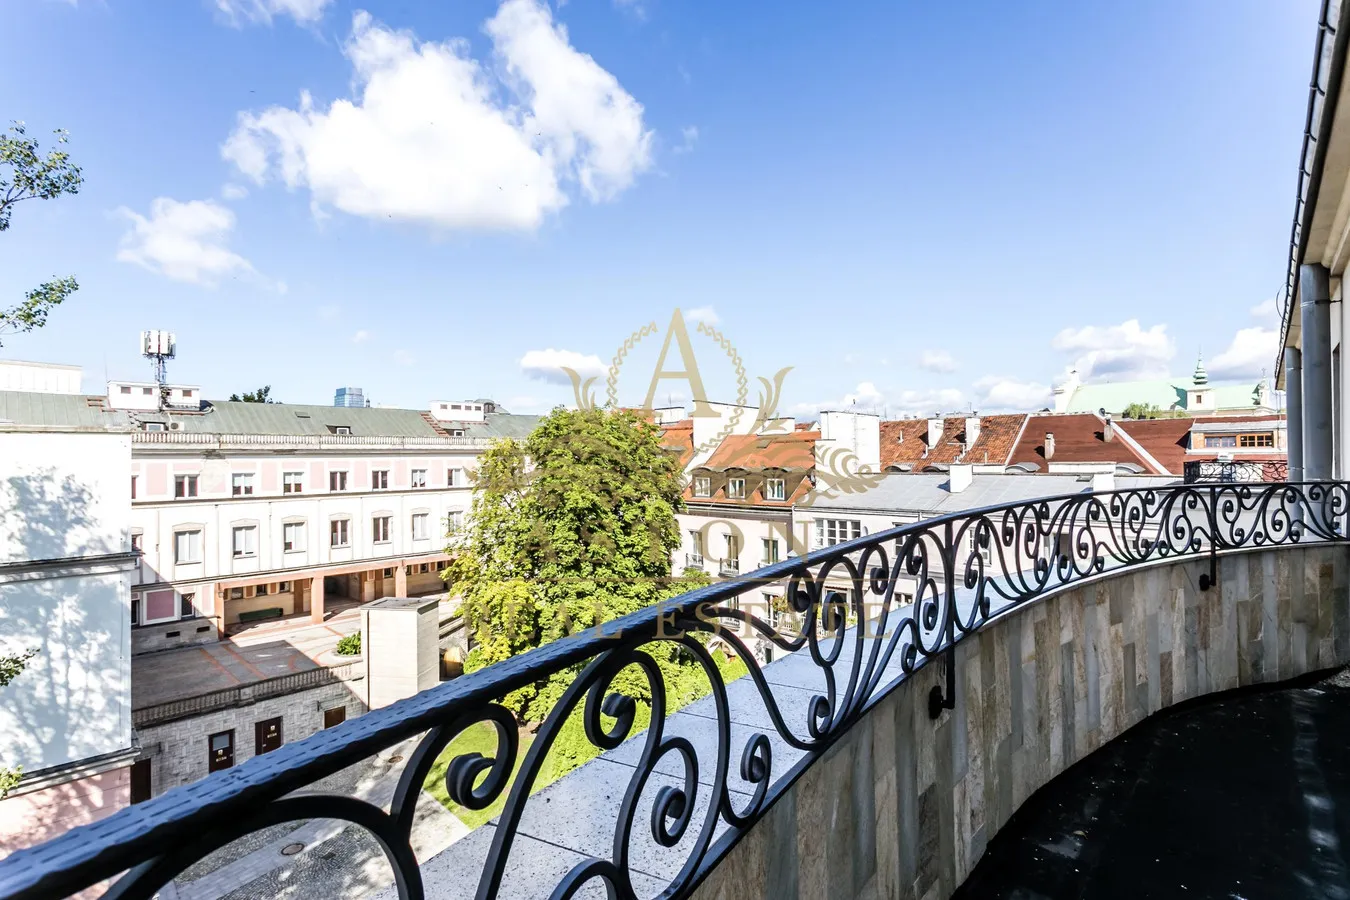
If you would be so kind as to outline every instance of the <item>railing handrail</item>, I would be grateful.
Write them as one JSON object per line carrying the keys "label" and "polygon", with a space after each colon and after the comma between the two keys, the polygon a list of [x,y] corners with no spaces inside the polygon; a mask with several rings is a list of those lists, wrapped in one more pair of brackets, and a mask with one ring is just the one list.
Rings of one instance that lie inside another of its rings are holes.
{"label": "railing handrail", "polygon": [[[822,651],[819,629],[831,631],[825,640],[856,641],[849,672],[838,673],[840,692],[810,703],[811,739],[796,737],[776,718],[780,737],[815,758],[898,680],[882,684],[881,675],[897,649],[904,674],[951,651],[957,641],[1010,608],[1102,573],[1104,551],[1126,566],[1164,559],[1189,559],[1244,545],[1269,546],[1311,539],[1344,540],[1350,485],[1344,482],[1177,485],[1056,496],[949,513],[788,558],[737,578],[709,585],[500,662],[130,808],[0,861],[0,896],[15,898],[63,897],[124,871],[149,883],[147,896],[205,852],[266,825],[289,819],[335,816],[377,831],[403,878],[420,879],[409,841],[415,795],[437,755],[467,724],[484,723],[499,729],[499,756],[484,779],[489,760],[457,757],[467,776],[450,784],[451,792],[490,793],[483,805],[510,789],[480,886],[480,896],[495,896],[528,793],[526,775],[513,776],[515,723],[497,699],[589,661],[539,730],[521,771],[538,766],[571,710],[582,709],[599,724],[601,709],[620,724],[590,739],[606,749],[629,735],[632,707],[606,691],[619,669],[636,663],[635,648],[672,639],[701,661],[701,643],[669,637],[673,624],[694,631],[711,605],[713,616],[744,621],[758,637],[832,667],[836,658]],[[390,813],[354,810],[351,798],[283,798],[363,758],[428,731],[409,763]],[[862,636],[848,639],[839,612],[848,602],[830,580],[848,579],[856,605],[869,590],[887,597],[931,555],[941,556],[943,573],[919,584],[908,613],[884,611],[879,632],[888,642],[883,655],[878,637],[864,666]],[[752,616],[723,603],[768,583],[785,580],[789,609],[807,617],[800,636],[789,640]],[[743,829],[761,813],[770,775],[766,736],[757,733],[746,746],[742,769],[756,775],[756,799],[730,826]],[[728,629],[718,636],[745,661],[766,705],[778,708],[749,650]],[[658,674],[647,741],[660,740],[664,694]],[[715,801],[696,842],[702,855],[724,815]],[[991,543],[1005,574],[997,579],[974,561]],[[697,882],[698,859],[681,872],[676,894]],[[954,666],[949,665],[947,694],[935,696],[944,709],[954,702]],[[968,621],[957,604],[957,578],[971,601]],[[667,824],[693,801],[680,795],[681,805],[664,807]],[[726,686],[710,672],[709,680],[724,710]],[[1034,565],[1009,569],[1007,553]],[[177,846],[183,835],[202,835],[185,849]],[[901,537],[904,551],[892,559],[888,549]],[[729,724],[719,723],[719,740],[730,741]],[[891,613],[900,620],[892,631],[885,626]],[[574,869],[567,879],[594,876]],[[1000,594],[998,610],[986,590]]]}

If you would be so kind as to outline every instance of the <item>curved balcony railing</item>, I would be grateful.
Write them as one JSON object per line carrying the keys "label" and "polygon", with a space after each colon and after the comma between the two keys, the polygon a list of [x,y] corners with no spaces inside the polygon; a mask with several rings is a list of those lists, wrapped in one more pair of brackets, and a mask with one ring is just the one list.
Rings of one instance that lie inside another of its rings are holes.
{"label": "curved balcony railing", "polygon": [[1186,484],[1204,483],[1275,482],[1288,481],[1288,461],[1283,459],[1221,460],[1199,460],[1185,461],[1183,469],[1184,480]]}
{"label": "curved balcony railing", "polygon": [[[613,855],[581,861],[557,882],[552,895],[564,899],[594,881],[609,886],[611,898],[636,896],[629,847],[642,828],[661,846],[683,852],[662,896],[686,896],[727,845],[764,813],[786,764],[773,758],[769,734],[804,755],[794,769],[815,759],[894,685],[1002,612],[1103,573],[1161,560],[1203,558],[1234,548],[1345,540],[1350,484],[1217,484],[1081,494],[957,513],[865,536],[694,591],[463,677],[125,810],[0,861],[0,897],[56,899],[120,875],[108,897],[147,898],[195,862],[236,839],[280,822],[320,818],[346,820],[373,833],[393,869],[400,898],[424,897],[422,876],[410,842],[415,803],[432,764],[457,734],[482,722],[499,736],[494,757],[466,753],[449,763],[447,793],[459,805],[477,810],[505,797],[482,872],[467,873],[480,900],[498,896],[533,784],[568,715],[580,709],[589,741],[610,750],[635,733],[636,701],[614,689],[620,671],[638,671],[650,690],[651,716],[632,777],[613,801]],[[666,735],[667,689],[652,649],[675,646],[706,673],[717,718],[715,749],[700,753],[689,739]],[[296,792],[409,738],[420,741],[406,763],[388,812],[356,797]],[[713,644],[739,655],[772,724],[732,747],[727,688],[709,646]],[[797,715],[779,701],[747,644],[768,642],[822,675],[824,686]],[[509,693],[565,671],[576,672],[516,769],[520,748],[516,719],[499,701]],[[947,687],[932,689],[930,714],[955,703],[949,664]],[[770,585],[781,590],[782,603],[757,616],[752,605]],[[654,790],[657,764],[684,770],[676,785]],[[732,793],[727,781],[734,770],[751,789]],[[638,819],[641,798],[648,799],[652,814]]]}

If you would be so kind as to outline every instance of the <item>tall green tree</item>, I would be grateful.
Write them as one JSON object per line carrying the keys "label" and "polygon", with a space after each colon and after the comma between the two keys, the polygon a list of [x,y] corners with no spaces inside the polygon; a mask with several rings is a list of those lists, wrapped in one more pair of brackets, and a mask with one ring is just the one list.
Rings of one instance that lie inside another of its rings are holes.
{"label": "tall green tree", "polygon": [[[76,195],[84,181],[81,170],[62,148],[68,141],[68,133],[63,130],[55,131],[58,146],[43,157],[37,140],[28,137],[24,123],[15,121],[6,134],[0,134],[0,233],[9,229],[14,206],[23,201],[34,199],[51,200],[66,194]],[[0,335],[29,332],[44,325],[50,312],[79,288],[73,275],[48,281],[25,293],[23,301],[8,308],[0,308]]]}
{"label": "tall green tree", "polygon": [[[674,514],[682,508],[682,485],[677,461],[661,446],[659,429],[630,411],[558,409],[544,419],[525,441],[502,440],[484,452],[475,476],[475,496],[468,528],[452,539],[447,581],[462,597],[462,613],[478,644],[465,662],[469,671],[627,614],[708,582],[703,572],[672,576],[671,558],[681,539]],[[508,704],[526,719],[537,720],[547,713],[570,674],[508,697]]]}

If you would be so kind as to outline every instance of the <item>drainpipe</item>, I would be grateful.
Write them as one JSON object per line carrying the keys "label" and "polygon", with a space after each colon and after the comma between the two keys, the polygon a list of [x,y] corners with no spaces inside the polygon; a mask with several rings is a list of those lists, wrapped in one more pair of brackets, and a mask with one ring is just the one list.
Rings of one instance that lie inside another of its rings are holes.
{"label": "drainpipe", "polygon": [[1333,441],[1329,271],[1323,265],[1306,263],[1300,270],[1302,369],[1302,459],[1304,480],[1329,480],[1332,476]]}
{"label": "drainpipe", "polygon": [[1301,354],[1299,348],[1287,347],[1284,352],[1286,395],[1288,482],[1299,482],[1303,480],[1302,389],[1302,367]]}

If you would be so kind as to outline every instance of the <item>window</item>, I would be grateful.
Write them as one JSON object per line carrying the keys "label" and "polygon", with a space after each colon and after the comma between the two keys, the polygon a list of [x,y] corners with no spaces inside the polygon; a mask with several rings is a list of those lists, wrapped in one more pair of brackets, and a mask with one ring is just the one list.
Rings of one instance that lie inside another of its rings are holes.
{"label": "window", "polygon": [[460,467],[447,468],[447,487],[460,487],[465,486],[466,482],[464,469]]}
{"label": "window", "polygon": [[691,545],[691,551],[693,555],[701,558],[704,552],[703,533],[699,530],[691,530],[689,533]]}
{"label": "window", "polygon": [[373,541],[376,543],[390,542],[391,522],[391,517],[387,516],[377,516],[372,519],[373,529]]}
{"label": "window", "polygon": [[1274,447],[1274,434],[1244,434],[1239,436],[1239,447],[1249,448],[1264,447]]}
{"label": "window", "polygon": [[410,486],[413,488],[425,488],[427,484],[427,478],[426,480],[427,469],[412,469]]}
{"label": "window", "polygon": [[348,547],[350,544],[349,533],[349,519],[335,519],[330,522],[330,546],[333,548]]}
{"label": "window", "polygon": [[775,538],[762,538],[763,550],[763,561],[765,564],[774,563],[779,561],[779,541]]}
{"label": "window", "polygon": [[140,595],[132,595],[130,607],[131,625],[135,626],[141,623],[140,615],[141,599]]}
{"label": "window", "polygon": [[345,471],[333,471],[329,473],[329,488],[330,492],[341,492],[348,490],[348,473]]}
{"label": "window", "polygon": [[764,498],[768,500],[782,501],[785,497],[785,481],[781,478],[767,478],[764,484]]}
{"label": "window", "polygon": [[127,395],[131,394],[131,386],[120,386],[120,394],[127,394]]}
{"label": "window", "polygon": [[255,596],[265,596],[269,594],[269,585],[265,584],[260,584],[255,586]]}
{"label": "window", "polygon": [[180,596],[180,617],[184,619],[196,618],[198,614],[195,606],[195,593],[185,593]]}
{"label": "window", "polygon": [[428,538],[428,513],[414,513],[411,518],[412,540],[423,540]]}
{"label": "window", "polygon": [[745,478],[729,478],[727,482],[726,491],[726,497],[729,499],[744,499],[745,495]]}
{"label": "window", "polygon": [[859,520],[825,519],[817,519],[816,524],[816,531],[817,545],[821,547],[831,546],[861,536],[861,524]]}
{"label": "window", "polygon": [[131,499],[137,499],[137,488],[138,476],[133,475],[131,478]]}
{"label": "window", "polygon": [[739,535],[729,533],[725,535],[726,547],[726,558],[729,560],[738,560],[741,548]]}
{"label": "window", "polygon": [[160,422],[146,422],[143,429],[147,432],[161,432],[166,430],[164,423]]}
{"label": "window", "polygon": [[341,724],[345,721],[346,713],[345,705],[323,710],[323,728],[327,729]]}
{"label": "window", "polygon": [[184,389],[182,392],[182,397],[186,399],[192,398],[194,394],[194,391],[190,389]]}
{"label": "window", "polygon": [[179,475],[175,477],[175,499],[188,498],[195,498],[198,494],[198,475]]}
{"label": "window", "polygon": [[707,497],[711,496],[711,478],[708,476],[695,476],[693,480],[693,492],[695,497]]}
{"label": "window", "polygon": [[252,557],[256,555],[256,546],[257,526],[240,526],[232,528],[233,542],[233,558]]}
{"label": "window", "polygon": [[239,496],[252,495],[254,491],[253,482],[254,477],[252,473],[236,473],[232,475],[232,496]]}
{"label": "window", "polygon": [[1237,437],[1234,435],[1207,435],[1205,441],[1205,447],[1216,447],[1220,448],[1237,446]]}
{"label": "window", "polygon": [[285,472],[283,475],[283,494],[290,494],[301,493],[303,489],[303,473],[299,472]]}
{"label": "window", "polygon": [[447,514],[446,521],[446,526],[447,534],[455,534],[461,529],[463,521],[463,515],[462,511],[452,511]]}
{"label": "window", "polygon": [[350,426],[340,425],[330,425],[329,428],[332,434],[337,435],[350,436],[352,432]]}
{"label": "window", "polygon": [[388,470],[377,470],[372,470],[371,477],[371,488],[374,490],[383,490],[388,489]]}
{"label": "window", "polygon": [[174,537],[174,560],[176,564],[201,563],[201,557],[202,533],[199,529],[175,532]]}
{"label": "window", "polygon": [[232,767],[234,760],[234,731],[229,731],[210,735],[209,740],[208,772],[214,772]]}
{"label": "window", "polygon": [[779,599],[776,595],[768,593],[762,593],[761,598],[765,608],[766,614],[766,619],[771,628],[777,629],[781,622],[782,612]]}
{"label": "window", "polygon": [[131,536],[131,547],[133,552],[143,553],[143,533],[133,533]]}
{"label": "window", "polygon": [[255,723],[255,752],[258,756],[280,748],[283,742],[282,731],[282,720],[280,716]]}
{"label": "window", "polygon": [[382,572],[382,577],[387,578],[394,578],[394,568],[384,568]]}
{"label": "window", "polygon": [[145,396],[149,396],[153,394],[153,389],[149,387],[142,387],[142,394]]}
{"label": "window", "polygon": [[283,552],[297,552],[305,550],[305,522],[289,522],[283,524]]}
{"label": "window", "polygon": [[278,593],[286,593],[290,592],[290,581],[283,581],[278,583]]}

